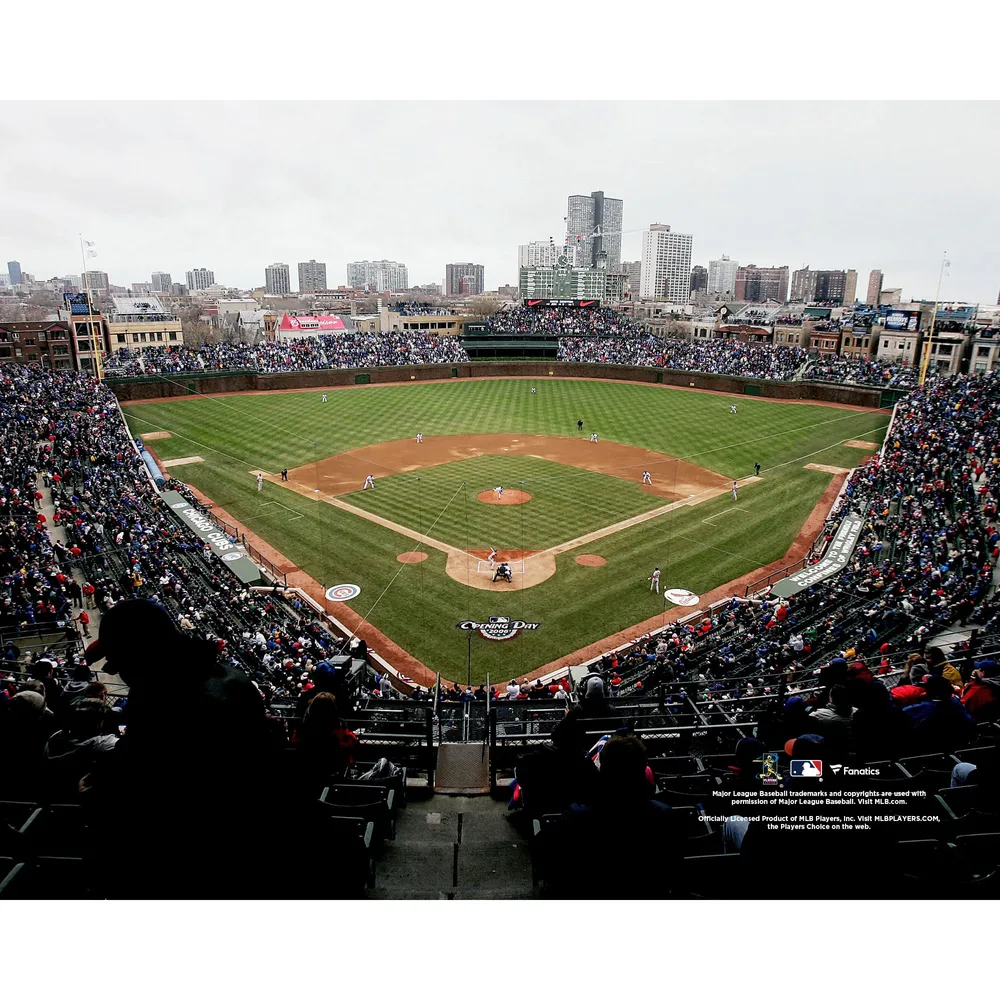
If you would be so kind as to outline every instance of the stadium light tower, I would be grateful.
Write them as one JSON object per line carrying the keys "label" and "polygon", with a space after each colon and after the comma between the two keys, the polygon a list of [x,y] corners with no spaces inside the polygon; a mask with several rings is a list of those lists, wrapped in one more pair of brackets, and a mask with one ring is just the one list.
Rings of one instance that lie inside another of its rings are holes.
{"label": "stadium light tower", "polygon": [[947,257],[947,250],[943,255],[939,278],[928,339],[924,347],[918,384],[921,388],[925,383],[931,352],[943,278],[950,263]]}

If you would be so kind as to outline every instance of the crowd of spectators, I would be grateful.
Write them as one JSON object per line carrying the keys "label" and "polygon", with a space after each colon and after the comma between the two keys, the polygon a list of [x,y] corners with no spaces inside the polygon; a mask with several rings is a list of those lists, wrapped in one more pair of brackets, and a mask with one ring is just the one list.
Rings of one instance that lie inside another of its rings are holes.
{"label": "crowd of spectators", "polygon": [[801,348],[750,343],[727,339],[690,342],[645,335],[629,338],[564,338],[560,340],[558,358],[563,361],[639,365],[752,378],[790,380],[806,360],[806,351]]}
{"label": "crowd of spectators", "polygon": [[908,390],[916,387],[919,377],[919,370],[914,366],[890,361],[886,359],[842,358],[833,355],[818,359],[807,368],[803,377],[807,380],[841,383],[853,383],[863,385]]}
{"label": "crowd of spectators", "polygon": [[632,338],[643,336],[645,330],[644,325],[638,320],[614,309],[603,307],[582,308],[561,306],[557,307],[536,307],[519,306],[499,311],[488,318],[486,325],[489,334],[501,336],[573,337]]}
{"label": "crowd of spectators", "polygon": [[334,335],[324,335],[255,344],[242,343],[164,346],[119,350],[105,362],[105,372],[108,376],[129,377],[147,374],[171,374],[249,370],[264,374],[361,367],[454,363],[470,360],[457,338],[424,331],[397,332],[374,334],[357,332]]}

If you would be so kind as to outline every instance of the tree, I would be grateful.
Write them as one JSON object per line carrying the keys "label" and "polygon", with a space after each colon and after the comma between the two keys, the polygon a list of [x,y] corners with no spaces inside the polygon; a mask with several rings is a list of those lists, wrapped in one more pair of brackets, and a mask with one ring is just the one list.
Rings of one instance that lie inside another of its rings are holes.
{"label": "tree", "polygon": [[495,314],[500,309],[500,303],[496,300],[478,296],[471,299],[470,311],[472,315],[482,318],[487,318]]}

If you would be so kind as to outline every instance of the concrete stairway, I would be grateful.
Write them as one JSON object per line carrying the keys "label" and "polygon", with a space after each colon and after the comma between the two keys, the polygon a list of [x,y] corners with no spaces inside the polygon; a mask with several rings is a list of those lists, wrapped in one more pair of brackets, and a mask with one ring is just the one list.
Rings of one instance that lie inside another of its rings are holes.
{"label": "concrete stairway", "polygon": [[506,804],[484,796],[469,797],[436,795],[424,801],[411,801],[399,814],[396,840],[388,843],[377,865],[376,885],[367,897],[377,899],[528,899],[537,897],[532,887],[529,845],[509,820]]}

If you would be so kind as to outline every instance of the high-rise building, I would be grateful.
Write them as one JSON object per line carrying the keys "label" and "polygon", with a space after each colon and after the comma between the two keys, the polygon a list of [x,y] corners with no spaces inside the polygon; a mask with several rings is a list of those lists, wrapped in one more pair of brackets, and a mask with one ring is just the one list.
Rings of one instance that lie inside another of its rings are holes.
{"label": "high-rise building", "polygon": [[810,270],[808,266],[793,272],[790,300],[794,302],[807,302],[826,303],[837,305],[846,305],[853,304],[856,294],[857,272],[853,270]]}
{"label": "high-rise building", "polygon": [[484,268],[482,264],[468,263],[452,263],[446,265],[446,273],[444,285],[444,296],[451,296],[465,294],[461,290],[462,280],[466,277],[473,279],[473,290],[470,294],[481,294],[485,291]]}
{"label": "high-rise building", "polygon": [[883,272],[877,268],[870,271],[866,297],[865,301],[867,305],[876,307],[880,305],[880,299],[883,282]]}
{"label": "high-rise building", "polygon": [[561,246],[551,241],[536,241],[518,246],[518,268],[527,267],[555,267],[560,256],[565,256],[571,266],[579,266],[580,255],[576,247]]}
{"label": "high-rise building", "polygon": [[880,295],[880,305],[895,305],[900,304],[902,288],[890,288],[888,289],[883,289]]}
{"label": "high-rise building", "polygon": [[380,292],[404,290],[409,287],[408,274],[406,264],[387,260],[375,261],[367,260],[347,263],[347,283],[350,288],[366,288],[370,291]]}
{"label": "high-rise building", "polygon": [[110,287],[109,277],[107,273],[98,271],[88,271],[81,275],[80,287],[85,289],[89,287],[90,291],[96,293],[108,292]]}
{"label": "high-rise building", "polygon": [[842,304],[846,306],[851,306],[856,302],[857,280],[857,271],[853,269],[848,269],[845,273],[845,283]]}
{"label": "high-rise building", "polygon": [[268,295],[289,295],[291,291],[290,282],[290,269],[288,264],[277,262],[265,267],[265,290]]}
{"label": "high-rise building", "polygon": [[720,258],[709,262],[707,290],[710,296],[726,299],[733,298],[735,294],[736,281],[739,264],[724,255]]}
{"label": "high-rise building", "polygon": [[704,266],[696,265],[691,268],[690,287],[690,292],[694,293],[708,289],[708,271]]}
{"label": "high-rise building", "polygon": [[672,232],[670,225],[652,224],[643,235],[641,269],[640,295],[642,299],[660,299],[679,304],[686,304],[690,296],[691,256],[693,241],[693,235]]}
{"label": "high-rise building", "polygon": [[190,271],[186,272],[186,283],[189,291],[193,292],[206,289],[215,284],[215,276],[212,270],[205,268],[197,268]]}
{"label": "high-rise building", "polygon": [[621,269],[627,276],[629,293],[633,299],[638,299],[640,295],[641,277],[641,261],[622,262]]}
{"label": "high-rise building", "polygon": [[621,240],[623,228],[623,200],[606,198],[603,191],[594,191],[589,196],[569,195],[566,222],[566,244],[579,250],[577,264],[581,267],[597,267],[598,255],[603,251],[607,253],[607,270],[620,271],[621,257]]}
{"label": "high-rise building", "polygon": [[166,272],[152,272],[151,279],[152,288],[154,293],[161,293],[170,294],[172,287],[172,278],[170,273]]}
{"label": "high-rise building", "polygon": [[762,268],[751,264],[737,268],[734,296],[736,300],[750,302],[764,302],[771,300],[783,303],[787,300],[789,270],[787,266]]}
{"label": "high-rise building", "polygon": [[311,258],[309,262],[298,262],[298,279],[299,293],[308,292],[323,291],[327,289],[327,270],[326,265]]}
{"label": "high-rise building", "polygon": [[131,284],[131,292],[132,296],[139,297],[153,294],[154,290],[151,282],[138,282]]}
{"label": "high-rise building", "polygon": [[8,261],[7,266],[9,281],[11,285],[21,285],[23,280],[23,275],[21,267],[18,261]]}

